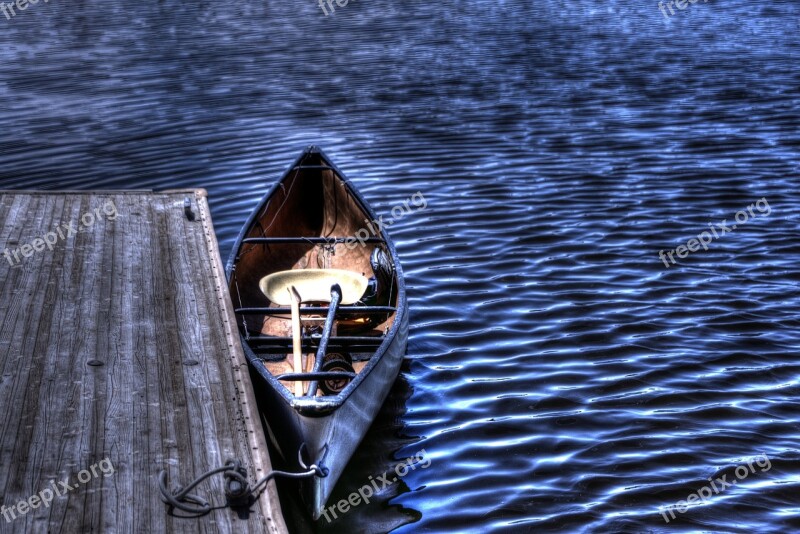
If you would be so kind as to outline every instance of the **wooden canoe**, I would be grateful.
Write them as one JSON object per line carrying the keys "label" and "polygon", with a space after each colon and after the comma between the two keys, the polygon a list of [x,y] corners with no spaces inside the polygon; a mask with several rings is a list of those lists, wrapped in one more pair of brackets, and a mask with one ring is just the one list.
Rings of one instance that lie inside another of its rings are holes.
{"label": "wooden canoe", "polygon": [[[304,463],[325,466],[329,475],[301,482],[301,497],[314,520],[318,519],[335,484],[371,424],[397,376],[407,346],[408,322],[405,285],[394,245],[383,230],[370,222],[378,219],[359,193],[318,147],[307,148],[265,196],[248,219],[233,248],[226,271],[244,351],[248,360],[258,403],[270,439],[286,468],[302,471],[297,455],[302,446]],[[297,341],[291,306],[287,305],[294,294],[290,288],[299,288],[301,326]],[[343,298],[329,321],[332,282],[338,283]],[[367,285],[363,295],[355,303],[356,295]]]}

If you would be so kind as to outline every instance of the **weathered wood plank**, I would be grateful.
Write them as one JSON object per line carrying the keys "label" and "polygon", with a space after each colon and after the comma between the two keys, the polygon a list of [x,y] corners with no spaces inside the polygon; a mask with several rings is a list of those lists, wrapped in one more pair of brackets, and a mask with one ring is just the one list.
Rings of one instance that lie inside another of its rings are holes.
{"label": "weathered wood plank", "polygon": [[[168,516],[157,490],[157,472],[168,468],[171,483],[187,483],[198,474],[236,457],[244,462],[253,481],[271,469],[244,357],[233,327],[235,323],[204,190],[156,193],[142,192],[0,192],[0,487],[2,491],[0,532],[38,531],[67,532],[286,532],[273,482],[246,515],[223,509],[194,520]],[[224,503],[222,477],[215,477],[194,491],[216,504]],[[38,493],[42,498],[57,488],[62,492],[47,505],[23,512],[16,504]],[[48,234],[59,236],[56,242],[40,251],[14,250]],[[197,220],[189,221],[183,214],[183,199],[190,196]],[[86,226],[82,216],[92,212],[98,221]],[[59,480],[76,487],[67,492]]]}

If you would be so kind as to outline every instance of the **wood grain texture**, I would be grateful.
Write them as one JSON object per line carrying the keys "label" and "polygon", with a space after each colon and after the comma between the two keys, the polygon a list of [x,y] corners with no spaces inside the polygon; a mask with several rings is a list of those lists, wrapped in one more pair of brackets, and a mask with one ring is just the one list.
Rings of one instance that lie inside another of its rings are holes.
{"label": "wood grain texture", "polygon": [[[163,192],[0,192],[0,491],[4,514],[0,516],[0,532],[286,532],[274,483],[246,513],[223,509],[193,520],[170,516],[158,495],[157,478],[160,469],[168,469],[170,484],[187,483],[198,474],[236,457],[242,461],[252,482],[272,469],[235,323],[204,190]],[[65,481],[76,488],[53,498],[52,502],[22,514],[5,511],[47,488],[60,487],[57,481]],[[12,251],[58,228],[65,234],[52,247],[15,260]],[[195,492],[215,504],[224,504],[223,479],[217,476],[197,487]],[[189,196],[196,218],[190,222],[183,213],[183,199]],[[102,217],[87,227],[80,218],[88,212]],[[96,474],[83,483],[77,476],[94,465]],[[108,212],[112,202],[117,214],[112,221]],[[70,224],[78,231],[73,235],[63,227]]]}

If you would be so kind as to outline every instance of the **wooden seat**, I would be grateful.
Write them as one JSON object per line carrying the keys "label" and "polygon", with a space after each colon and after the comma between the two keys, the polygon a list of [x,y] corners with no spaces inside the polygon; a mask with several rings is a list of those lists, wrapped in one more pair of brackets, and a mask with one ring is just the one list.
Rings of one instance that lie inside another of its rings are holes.
{"label": "wooden seat", "polygon": [[341,304],[346,305],[355,303],[362,297],[368,285],[368,279],[360,274],[351,271],[338,269],[294,269],[271,274],[261,279],[259,283],[260,288],[270,301],[281,306],[287,306],[291,304],[291,294],[289,290],[293,286],[299,294],[302,302],[330,302],[331,296],[331,288],[335,283],[340,286],[342,293],[342,299]]}

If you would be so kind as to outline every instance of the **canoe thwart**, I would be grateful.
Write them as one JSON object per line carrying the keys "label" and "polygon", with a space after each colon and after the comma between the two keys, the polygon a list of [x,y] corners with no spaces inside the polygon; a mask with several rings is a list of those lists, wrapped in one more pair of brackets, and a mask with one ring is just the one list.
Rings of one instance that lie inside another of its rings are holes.
{"label": "canoe thwart", "polygon": [[[353,360],[362,361],[369,360],[372,355],[381,345],[386,337],[336,336],[331,336],[327,347],[328,351],[342,351],[350,353]],[[267,336],[253,336],[248,339],[251,349],[258,355],[284,355],[292,351],[293,338],[289,337]],[[317,352],[320,342],[320,338],[303,336],[301,344],[303,353]]]}
{"label": "canoe thwart", "polygon": [[351,379],[356,376],[356,372],[346,372],[332,371],[330,372],[319,372],[297,373],[287,373],[278,375],[275,377],[277,380],[288,381],[328,380],[331,380],[345,378]]}
{"label": "canoe thwart", "polygon": [[330,166],[326,165],[318,165],[303,164],[292,167],[291,171],[300,170],[334,170],[334,168]]}
{"label": "canoe thwart", "polygon": [[[329,345],[345,347],[354,346],[361,346],[375,348],[379,347],[386,337],[380,336],[332,336],[329,341]],[[293,341],[291,337],[273,336],[252,336],[248,338],[248,343],[252,346],[273,345],[278,346],[282,346]],[[303,345],[318,346],[320,338],[316,336],[303,336],[302,341]]]}
{"label": "canoe thwart", "polygon": [[357,241],[367,243],[384,243],[385,239],[378,237],[359,238],[354,236],[348,236],[346,237],[263,237],[247,238],[242,241],[243,244],[295,244],[299,243],[316,244],[330,244],[345,243],[349,240],[353,242]]}
{"label": "canoe thwart", "polygon": [[[348,314],[349,315],[377,315],[396,312],[396,308],[389,306],[340,306],[337,312],[338,315]],[[235,314],[246,315],[285,315],[291,312],[290,307],[244,307],[235,309]],[[317,306],[305,306],[300,308],[300,314],[327,314],[329,308]]]}

